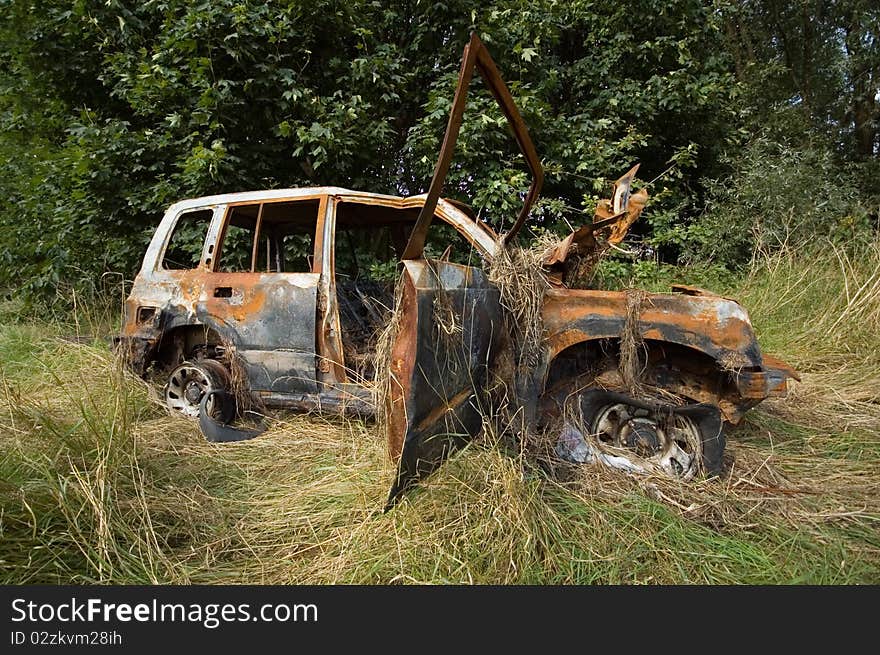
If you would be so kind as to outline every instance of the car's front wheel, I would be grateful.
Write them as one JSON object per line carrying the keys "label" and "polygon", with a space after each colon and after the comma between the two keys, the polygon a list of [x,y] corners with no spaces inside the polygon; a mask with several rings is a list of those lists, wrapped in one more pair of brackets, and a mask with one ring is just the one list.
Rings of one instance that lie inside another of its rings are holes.
{"label": "car's front wheel", "polygon": [[593,388],[579,395],[576,410],[567,412],[570,418],[568,427],[562,433],[557,452],[566,459],[583,462],[595,461],[633,472],[661,472],[673,477],[685,480],[692,479],[699,471],[713,476],[721,472],[725,441],[721,416],[717,407],[709,404],[669,404],[637,399],[618,393]]}

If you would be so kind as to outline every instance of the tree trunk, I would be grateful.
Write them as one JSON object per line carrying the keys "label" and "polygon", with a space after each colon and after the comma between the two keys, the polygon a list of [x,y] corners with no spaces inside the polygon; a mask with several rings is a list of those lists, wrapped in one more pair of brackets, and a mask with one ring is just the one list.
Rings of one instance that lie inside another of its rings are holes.
{"label": "tree trunk", "polygon": [[859,3],[855,3],[847,25],[845,42],[852,93],[849,113],[852,117],[855,142],[855,154],[858,159],[868,159],[874,157],[880,119],[877,97],[880,92],[880,59],[870,51],[872,44],[878,44],[878,35],[861,22]]}

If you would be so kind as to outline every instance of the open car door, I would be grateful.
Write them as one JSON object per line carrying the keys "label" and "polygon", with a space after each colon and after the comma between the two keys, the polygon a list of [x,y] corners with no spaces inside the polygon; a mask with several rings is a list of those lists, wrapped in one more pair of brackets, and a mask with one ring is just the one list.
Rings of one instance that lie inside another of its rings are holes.
{"label": "open car door", "polygon": [[427,196],[403,253],[402,286],[396,310],[399,326],[392,345],[384,408],[386,419],[389,453],[398,466],[386,509],[390,508],[405,490],[438,467],[454,449],[470,440],[481,430],[487,402],[486,391],[489,368],[502,328],[502,315],[498,291],[478,268],[424,258],[424,245],[449,167],[462,121],[469,84],[476,68],[504,113],[533,177],[517,220],[503,238],[505,243],[520,230],[539,194],[543,179],[543,170],[525,124],[495,64],[475,33],[464,50],[457,88],[442,147]]}

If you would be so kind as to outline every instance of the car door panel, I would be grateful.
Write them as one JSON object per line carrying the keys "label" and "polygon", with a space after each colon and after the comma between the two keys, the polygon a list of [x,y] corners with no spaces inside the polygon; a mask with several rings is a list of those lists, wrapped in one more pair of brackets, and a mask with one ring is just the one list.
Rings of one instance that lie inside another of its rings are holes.
{"label": "car door panel", "polygon": [[403,286],[398,309],[400,323],[392,348],[385,404],[389,453],[399,466],[387,505],[392,505],[405,490],[437,468],[455,449],[466,443],[480,431],[487,400],[485,392],[490,360],[501,326],[501,313],[498,290],[490,284],[482,271],[468,266],[434,260],[404,261],[401,282]]}

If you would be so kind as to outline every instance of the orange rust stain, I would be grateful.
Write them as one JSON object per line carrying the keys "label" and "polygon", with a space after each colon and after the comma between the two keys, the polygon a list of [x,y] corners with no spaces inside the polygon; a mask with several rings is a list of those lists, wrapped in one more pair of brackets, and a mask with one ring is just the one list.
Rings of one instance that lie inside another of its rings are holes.
{"label": "orange rust stain", "polygon": [[181,276],[178,287],[180,292],[181,297],[185,303],[194,306],[208,283],[210,273],[203,270],[196,269],[187,271]]}
{"label": "orange rust stain", "polygon": [[739,393],[744,398],[753,398],[762,399],[766,397],[765,388],[765,378],[762,376],[755,376],[751,378],[744,384],[739,384]]}
{"label": "orange rust stain", "polygon": [[[215,273],[196,270],[187,272],[181,279],[180,285],[181,295],[185,303],[191,310],[195,310],[196,305],[203,302],[208,313],[223,319],[232,319],[238,322],[245,322],[259,313],[263,308],[267,299],[266,290],[260,286],[260,278],[258,274],[244,273]],[[223,287],[230,287],[233,293],[232,297],[215,297],[215,290]]]}
{"label": "orange rust stain", "polygon": [[125,301],[125,307],[124,312],[125,320],[122,331],[124,336],[135,336],[139,330],[139,327],[137,321],[137,308],[139,303],[135,300],[129,299]]}
{"label": "orange rust stain", "polygon": [[[664,339],[660,327],[671,327],[682,333],[687,342],[696,342],[698,334],[707,336],[722,349],[737,350],[751,341],[750,327],[748,323],[735,317],[722,322],[718,321],[716,304],[702,305],[699,312],[694,313],[694,298],[675,294],[649,294],[642,306],[640,321],[643,327],[642,336],[651,339]],[[626,292],[581,290],[549,290],[546,295],[543,311],[544,325],[553,355],[569,346],[589,338],[614,337],[618,334],[589,334],[572,325],[589,317],[609,319],[622,323],[626,320]],[[717,302],[727,302],[719,298]]]}
{"label": "orange rust stain", "polygon": [[211,294],[206,298],[205,305],[207,312],[212,315],[225,319],[231,318],[240,323],[245,322],[259,314],[262,310],[266,301],[266,294],[264,290],[249,288],[243,288],[239,285],[233,288],[237,291],[241,290],[242,296],[240,303],[234,298],[214,298]]}
{"label": "orange rust stain", "polygon": [[418,430],[424,430],[441,420],[447,412],[452,412],[456,410],[473,395],[473,390],[466,388],[441,405],[432,410],[424,419],[422,419],[417,427]]}
{"label": "orange rust stain", "polygon": [[401,325],[392,348],[391,357],[395,369],[392,373],[386,400],[387,434],[387,445],[389,454],[393,462],[398,462],[401,456],[409,422],[407,407],[412,389],[413,376],[415,371],[417,348],[417,331],[416,290],[410,275],[406,272],[403,279],[404,283],[400,309]]}
{"label": "orange rust stain", "polygon": [[782,370],[789,376],[800,382],[802,380],[798,372],[792,366],[781,360],[771,355],[763,354],[762,358],[765,368],[769,368]]}
{"label": "orange rust stain", "polygon": [[240,321],[244,320],[248,317],[253,316],[261,312],[266,302],[266,295],[265,291],[250,290],[246,290],[243,301],[241,305],[233,306],[233,316]]}

